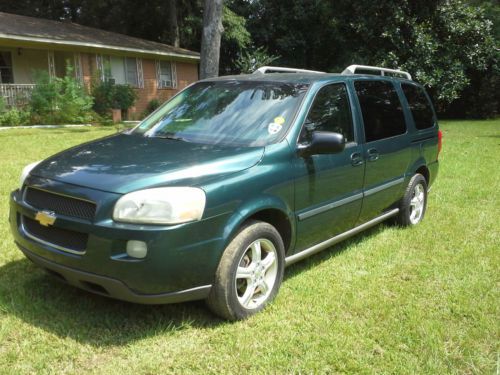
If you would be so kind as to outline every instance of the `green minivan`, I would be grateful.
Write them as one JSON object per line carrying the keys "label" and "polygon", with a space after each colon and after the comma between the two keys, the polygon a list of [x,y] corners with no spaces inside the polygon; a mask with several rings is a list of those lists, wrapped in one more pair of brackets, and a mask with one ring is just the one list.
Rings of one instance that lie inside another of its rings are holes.
{"label": "green minivan", "polygon": [[20,187],[10,195],[10,223],[15,241],[25,256],[62,281],[94,293],[136,303],[157,304],[204,299],[214,313],[228,320],[243,319],[263,309],[278,293],[285,267],[387,219],[403,226],[417,225],[424,218],[428,191],[437,175],[441,136],[429,96],[406,72],[375,67],[352,65],[339,75],[277,67],[261,67],[254,74],[213,78],[192,84],[168,101],[133,129],[74,147],[26,167],[22,172]]}

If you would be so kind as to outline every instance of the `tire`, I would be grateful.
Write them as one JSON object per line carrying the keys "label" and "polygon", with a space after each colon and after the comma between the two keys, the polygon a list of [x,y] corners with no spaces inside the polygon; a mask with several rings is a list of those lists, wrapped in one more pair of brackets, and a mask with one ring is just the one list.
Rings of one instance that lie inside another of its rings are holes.
{"label": "tire", "polygon": [[243,226],[224,251],[215,276],[215,281],[206,302],[209,308],[217,315],[228,320],[239,320],[244,319],[262,310],[274,299],[277,294],[283,278],[284,268],[284,246],[282,238],[276,229],[270,224],[259,221],[249,221]]}
{"label": "tire", "polygon": [[400,203],[400,211],[395,220],[397,224],[404,227],[416,225],[422,221],[425,214],[427,203],[427,183],[423,175],[416,173],[411,179],[406,190],[403,198]]}

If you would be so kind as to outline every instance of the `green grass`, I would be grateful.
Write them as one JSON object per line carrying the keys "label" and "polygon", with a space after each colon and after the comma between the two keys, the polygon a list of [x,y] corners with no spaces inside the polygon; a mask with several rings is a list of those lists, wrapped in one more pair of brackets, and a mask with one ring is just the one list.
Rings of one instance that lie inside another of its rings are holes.
{"label": "green grass", "polygon": [[206,373],[300,373],[498,374],[500,303],[500,125],[498,121],[443,122],[444,141],[440,173],[431,193],[425,221],[413,229],[402,229],[381,225],[289,268],[277,299],[266,311],[243,322],[227,323],[212,316],[201,302],[161,306],[134,305],[95,296],[57,282],[26,260],[14,245],[7,225],[9,192],[17,187],[20,170],[26,164],[78,143],[109,134],[113,130],[104,128],[90,129],[12,130],[0,132],[1,178],[0,214],[2,219],[0,253],[0,373],[13,374],[38,373],[93,373],[140,374],[193,372]]}

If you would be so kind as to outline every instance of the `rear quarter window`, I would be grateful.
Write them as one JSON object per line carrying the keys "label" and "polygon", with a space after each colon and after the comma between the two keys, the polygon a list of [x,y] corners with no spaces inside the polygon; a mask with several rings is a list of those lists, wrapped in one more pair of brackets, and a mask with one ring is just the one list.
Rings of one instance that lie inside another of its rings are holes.
{"label": "rear quarter window", "polygon": [[406,133],[406,125],[402,107],[398,95],[394,86],[390,81],[357,81],[354,83],[361,109],[365,132],[366,142],[370,142],[399,135]]}
{"label": "rear quarter window", "polygon": [[416,128],[420,130],[429,128],[433,127],[435,123],[434,116],[431,104],[423,89],[423,88],[410,84],[404,84],[404,82],[401,86],[404,94],[408,102],[414,121]]}

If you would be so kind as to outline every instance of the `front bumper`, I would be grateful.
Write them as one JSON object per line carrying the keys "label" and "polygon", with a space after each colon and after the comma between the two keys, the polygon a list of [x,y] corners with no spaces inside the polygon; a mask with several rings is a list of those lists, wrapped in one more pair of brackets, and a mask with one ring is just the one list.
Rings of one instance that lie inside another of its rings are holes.
{"label": "front bumper", "polygon": [[116,279],[81,271],[49,261],[31,252],[17,244],[26,257],[39,266],[45,269],[62,281],[79,288],[84,289],[97,294],[130,302],[144,304],[155,304],[178,303],[192,300],[205,299],[208,295],[212,285],[207,285],[179,291],[167,293],[153,294],[139,294],[128,288],[126,284]]}
{"label": "front bumper", "polygon": [[[92,222],[58,214],[54,227],[89,234],[85,251],[80,254],[70,253],[50,244],[29,237],[23,228],[23,218],[34,219],[40,208],[33,208],[24,201],[21,193],[18,189],[11,194],[10,205],[10,226],[16,243],[27,257],[37,264],[62,277],[68,283],[92,292],[128,301],[142,303],[167,303],[206,298],[213,281],[218,264],[224,248],[224,227],[228,217],[222,215],[196,222],[172,226],[137,225],[117,223],[110,219],[113,206],[120,195],[31,177],[28,184],[57,193],[94,201],[98,205],[95,218]],[[126,254],[126,244],[128,240],[137,240],[147,242],[148,254],[144,259],[129,258]]]}

